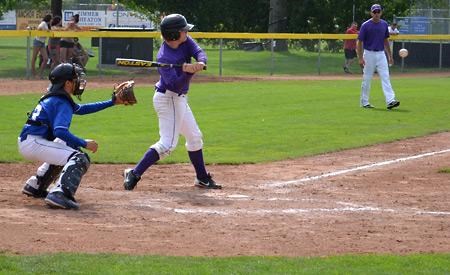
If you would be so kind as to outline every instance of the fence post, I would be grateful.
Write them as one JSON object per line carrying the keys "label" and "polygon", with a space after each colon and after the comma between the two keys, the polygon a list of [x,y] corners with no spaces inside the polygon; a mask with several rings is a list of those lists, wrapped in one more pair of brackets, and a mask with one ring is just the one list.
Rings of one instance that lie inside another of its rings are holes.
{"label": "fence post", "polygon": [[318,43],[318,64],[317,62],[318,75],[322,74],[321,73],[321,41],[319,38]]}
{"label": "fence post", "polygon": [[222,67],[223,63],[221,62],[223,62],[222,57],[223,59],[222,53],[223,55],[223,40],[221,37],[219,40],[219,76],[222,77]]}
{"label": "fence post", "polygon": [[30,44],[31,34],[30,27],[27,27],[28,33],[27,39],[26,56],[26,79],[28,79],[29,80],[31,76],[30,53]]}
{"label": "fence post", "polygon": [[442,40],[440,40],[439,45],[439,68],[441,71],[442,67]]}
{"label": "fence post", "polygon": [[[401,70],[402,74],[404,70],[404,62],[405,58],[401,58]],[[402,41],[402,46],[401,47],[402,49],[405,48],[405,43],[406,42]]]}
{"label": "fence post", "polygon": [[99,76],[102,76],[102,37],[99,37],[99,41],[98,54],[98,62]]}
{"label": "fence post", "polygon": [[272,38],[270,42],[271,48],[271,62],[270,75],[272,76],[274,72],[274,39]]}

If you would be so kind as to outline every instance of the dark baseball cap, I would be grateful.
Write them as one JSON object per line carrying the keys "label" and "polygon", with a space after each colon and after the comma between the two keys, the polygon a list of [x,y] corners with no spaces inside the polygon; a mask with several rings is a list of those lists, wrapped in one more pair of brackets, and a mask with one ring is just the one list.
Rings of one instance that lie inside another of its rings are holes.
{"label": "dark baseball cap", "polygon": [[371,12],[375,11],[376,10],[382,11],[380,10],[382,10],[381,5],[377,4],[373,4],[371,7]]}
{"label": "dark baseball cap", "polygon": [[191,30],[194,26],[193,24],[189,24],[184,16],[180,14],[171,14],[164,17],[161,22],[160,27],[162,31],[187,31]]}

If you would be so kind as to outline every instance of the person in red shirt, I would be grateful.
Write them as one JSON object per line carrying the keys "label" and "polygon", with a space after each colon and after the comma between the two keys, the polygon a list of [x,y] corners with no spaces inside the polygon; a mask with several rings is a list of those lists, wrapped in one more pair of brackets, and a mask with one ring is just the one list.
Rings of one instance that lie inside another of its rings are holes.
{"label": "person in red shirt", "polygon": [[[351,72],[349,68],[352,64],[357,56],[356,49],[356,39],[347,39],[345,40],[344,41],[344,46],[345,62],[343,68],[345,73],[351,74]],[[358,34],[358,25],[356,22],[352,22],[351,26],[346,30],[346,34]]]}

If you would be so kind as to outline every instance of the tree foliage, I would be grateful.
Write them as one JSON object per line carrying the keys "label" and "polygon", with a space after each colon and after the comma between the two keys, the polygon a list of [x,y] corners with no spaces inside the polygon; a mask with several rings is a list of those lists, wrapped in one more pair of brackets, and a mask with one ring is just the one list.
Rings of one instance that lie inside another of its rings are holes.
{"label": "tree foliage", "polygon": [[[173,13],[180,13],[186,16],[189,22],[195,24],[197,31],[214,32],[268,32],[269,28],[270,0],[170,0],[129,0],[118,2],[148,15],[154,22],[159,22],[163,15]],[[360,24],[369,18],[369,11],[372,1],[358,0],[282,0],[283,5],[287,5],[287,18],[283,23],[285,32],[294,33],[343,33],[353,20]],[[448,0],[385,0],[377,2],[384,7],[383,18],[390,22],[396,16],[404,16],[409,14],[410,10],[418,7],[423,8],[427,7],[434,8],[448,8]],[[63,0],[0,0],[0,12],[22,7],[43,8],[50,9],[50,2],[61,1]],[[110,4],[112,0],[65,0],[64,5],[83,3],[99,3]]]}
{"label": "tree foliage", "polygon": [[0,16],[4,14],[6,12],[10,10],[19,9],[30,9],[30,7],[33,7],[33,9],[40,10],[50,10],[50,5],[49,1],[39,0],[0,0]]}
{"label": "tree foliage", "polygon": [[189,22],[196,25],[196,30],[214,32],[267,32],[269,9],[269,0],[254,0],[250,1],[234,0],[175,0],[171,1],[161,0],[130,0],[126,5],[147,13],[152,13],[156,15],[156,22],[159,22],[161,17],[167,14],[176,13],[183,14]]}
{"label": "tree foliage", "polygon": [[[156,19],[165,14],[180,13],[186,16],[189,21],[197,25],[199,31],[246,32],[268,32],[270,0],[252,0],[248,1],[234,0],[175,0],[171,1],[161,0],[129,0],[126,5],[146,12],[156,14]],[[286,4],[288,13],[286,23],[286,32],[305,33],[342,33],[353,20],[353,6],[355,7],[354,20],[361,23],[369,17],[370,4],[363,0],[287,0],[282,2]],[[411,0],[378,1],[384,8],[384,18],[390,21],[394,15],[402,16],[408,13],[411,6]]]}

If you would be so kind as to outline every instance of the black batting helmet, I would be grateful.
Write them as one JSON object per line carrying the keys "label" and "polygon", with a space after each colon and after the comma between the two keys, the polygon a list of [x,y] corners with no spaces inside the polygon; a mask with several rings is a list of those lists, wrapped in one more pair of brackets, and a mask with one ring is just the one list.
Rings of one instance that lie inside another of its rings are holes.
{"label": "black batting helmet", "polygon": [[72,64],[68,63],[62,63],[58,65],[50,72],[49,76],[49,80],[50,80],[52,84],[56,84],[63,83],[67,80],[72,80],[77,77],[76,73]]}
{"label": "black batting helmet", "polygon": [[187,31],[191,30],[194,26],[194,25],[187,23],[186,19],[183,15],[179,14],[171,14],[164,17],[161,22],[160,27],[162,35],[166,40],[174,41],[179,39],[180,36],[179,32],[182,31]]}
{"label": "black batting helmet", "polygon": [[81,95],[84,91],[85,85],[86,85],[85,74],[82,68],[76,64],[65,63],[61,63],[52,70],[49,75],[49,79],[52,85],[51,84],[50,90],[55,90],[60,88],[64,86],[65,81],[69,80],[70,81],[74,81],[75,89],[73,93],[76,96],[80,99]]}

